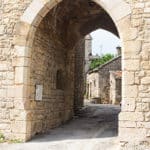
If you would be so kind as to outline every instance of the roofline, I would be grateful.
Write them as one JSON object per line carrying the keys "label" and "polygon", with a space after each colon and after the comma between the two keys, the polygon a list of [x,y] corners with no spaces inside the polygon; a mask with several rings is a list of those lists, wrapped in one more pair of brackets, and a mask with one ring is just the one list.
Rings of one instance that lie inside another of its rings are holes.
{"label": "roofline", "polygon": [[122,57],[121,56],[120,54],[119,56],[118,56],[114,58],[102,65],[95,68],[96,69],[90,70],[89,70],[88,74],[95,73],[93,72],[98,72],[99,70],[100,69],[114,61]]}

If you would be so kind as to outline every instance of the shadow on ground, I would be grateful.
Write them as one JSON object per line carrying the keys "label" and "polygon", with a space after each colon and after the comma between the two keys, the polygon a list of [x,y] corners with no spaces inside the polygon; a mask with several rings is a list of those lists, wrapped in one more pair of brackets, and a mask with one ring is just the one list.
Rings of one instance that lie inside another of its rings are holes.
{"label": "shadow on ground", "polygon": [[91,104],[86,106],[78,113],[79,114],[72,119],[74,120],[72,120],[67,123],[56,129],[50,130],[47,134],[39,135],[35,136],[30,142],[38,141],[39,142],[45,142],[66,140],[70,139],[68,140],[74,139],[72,140],[79,139],[84,139],[101,138],[116,137],[118,134],[118,115],[120,111],[120,106],[106,105]]}

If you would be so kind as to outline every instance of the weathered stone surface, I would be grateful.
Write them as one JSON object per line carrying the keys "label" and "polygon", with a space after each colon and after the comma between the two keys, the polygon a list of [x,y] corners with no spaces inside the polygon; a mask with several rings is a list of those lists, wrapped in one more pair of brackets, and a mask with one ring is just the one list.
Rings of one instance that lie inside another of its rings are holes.
{"label": "weathered stone surface", "polygon": [[121,121],[129,121],[127,120],[134,121],[144,121],[144,116],[142,112],[122,112],[122,114],[121,112],[119,116]]}
{"label": "weathered stone surface", "polygon": [[[149,64],[150,52],[149,48],[150,34],[150,7],[149,0],[138,0],[134,1],[128,0],[102,0],[104,1],[96,0],[97,4],[101,5],[104,9],[88,1],[70,1],[64,0],[52,11],[48,13],[53,6],[61,1],[35,0],[28,0],[24,1],[18,0],[0,0],[0,111],[0,122],[3,123],[0,127],[0,131],[5,133],[6,137],[13,138],[19,138],[25,140],[31,138],[34,134],[42,131],[46,131],[52,127],[55,127],[72,117],[74,104],[74,77],[76,74],[74,71],[74,53],[73,49],[79,40],[92,31],[100,27],[120,36],[123,43],[123,71],[127,72],[123,75],[123,101],[132,98],[135,103],[136,108],[133,107],[125,109],[128,112],[122,112],[119,120],[131,122],[128,124],[127,122],[119,128],[119,134],[122,139],[123,144],[121,149],[141,149],[145,150],[149,148],[149,114],[148,108],[150,95],[149,84],[150,86],[149,78],[150,74],[149,69]],[[14,109],[18,110],[20,105],[24,112],[30,109],[34,111],[25,118],[32,120],[31,131],[30,128],[30,122],[24,121],[19,122],[22,126],[18,125],[17,118],[13,117],[13,124],[10,123],[10,112]],[[64,92],[56,89],[56,69],[64,70],[65,83]],[[34,89],[35,85],[40,83],[44,85],[44,91],[43,102],[38,102],[34,101],[35,90]],[[18,60],[19,57],[26,57],[31,59],[29,70],[27,71],[25,59]],[[129,124],[132,122],[139,122],[140,129]],[[18,63],[15,67],[14,58],[17,58]],[[126,74],[130,74],[132,79],[127,79]],[[148,123],[143,127],[143,121]],[[20,128],[20,131],[17,131],[13,128]],[[133,127],[128,129],[128,125]],[[47,14],[47,18],[43,15]],[[21,26],[16,26],[20,23]],[[105,9],[109,14],[104,11]]]}
{"label": "weathered stone surface", "polygon": [[150,121],[150,112],[149,112],[145,114],[145,121]]}
{"label": "weathered stone surface", "polygon": [[140,111],[145,112],[149,111],[150,109],[149,103],[137,103],[137,105],[136,110],[140,112]]}
{"label": "weathered stone surface", "polygon": [[132,72],[124,71],[124,76],[123,85],[127,84],[131,85],[129,84],[133,85],[134,84],[135,76],[134,74],[136,73]]}
{"label": "weathered stone surface", "polygon": [[122,101],[122,111],[130,111],[128,112],[132,111],[130,112],[135,111],[136,106],[136,102],[135,99],[131,98],[129,99],[124,99],[124,101]]}
{"label": "weathered stone surface", "polygon": [[150,77],[145,77],[141,79],[141,83],[144,84],[145,84],[149,85],[150,83]]}
{"label": "weathered stone surface", "polygon": [[137,98],[138,94],[138,89],[137,85],[130,85],[126,86],[123,87],[126,87],[123,92],[125,98],[128,98],[126,97],[131,98]]}

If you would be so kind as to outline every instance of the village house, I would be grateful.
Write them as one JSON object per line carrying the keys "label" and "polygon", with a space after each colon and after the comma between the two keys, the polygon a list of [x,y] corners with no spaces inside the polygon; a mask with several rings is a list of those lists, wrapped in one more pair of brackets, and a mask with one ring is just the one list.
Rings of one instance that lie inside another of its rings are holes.
{"label": "village house", "polygon": [[86,91],[87,91],[86,95],[88,100],[93,100],[97,103],[108,104],[116,104],[120,103],[121,99],[121,54],[120,49],[121,48],[117,47],[118,54],[116,57],[102,65],[94,69],[89,71],[87,75],[87,79],[86,84],[87,84]]}

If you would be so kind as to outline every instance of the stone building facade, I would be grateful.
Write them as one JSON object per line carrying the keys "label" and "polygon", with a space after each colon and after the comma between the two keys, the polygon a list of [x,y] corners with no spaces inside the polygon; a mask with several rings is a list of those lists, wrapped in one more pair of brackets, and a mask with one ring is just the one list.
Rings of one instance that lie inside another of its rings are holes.
{"label": "stone building facade", "polygon": [[[110,76],[110,71],[115,71],[113,72],[120,71],[121,71],[121,56],[119,56],[115,58],[106,63],[105,64],[90,71],[89,72],[87,75],[87,98],[90,100],[96,100],[96,103],[107,104],[113,103],[112,102],[110,98],[110,93],[112,93],[113,92],[109,90],[112,89],[110,85],[111,85]],[[117,89],[121,89],[121,84],[120,86],[118,85]]]}
{"label": "stone building facade", "polygon": [[120,104],[121,106],[121,104],[122,96],[121,98],[122,92],[122,71],[110,71],[110,103],[113,104]]}
{"label": "stone building facade", "polygon": [[[149,92],[150,80],[149,50],[150,38],[150,4],[149,0],[94,0],[92,1],[70,0],[0,0],[0,131],[8,138],[21,139],[25,141],[28,140],[37,133],[45,132],[49,129],[57,126],[69,119],[73,116],[74,112],[75,94],[75,85],[78,81],[76,77],[78,73],[75,67],[75,60],[76,56],[75,49],[76,45],[88,34],[92,31],[98,28],[102,28],[114,33],[121,38],[123,47],[122,58],[123,69],[122,94],[122,110],[119,116],[119,131],[120,149],[142,149],[144,150],[149,149],[150,141],[150,96]],[[37,85],[42,85],[44,92],[39,91],[42,96],[42,101],[35,100],[36,90]],[[57,88],[57,79],[60,79],[60,82],[64,85],[61,89]],[[59,71],[61,75],[56,76]],[[82,56],[84,52],[80,51]],[[77,57],[82,59],[84,57]]]}

